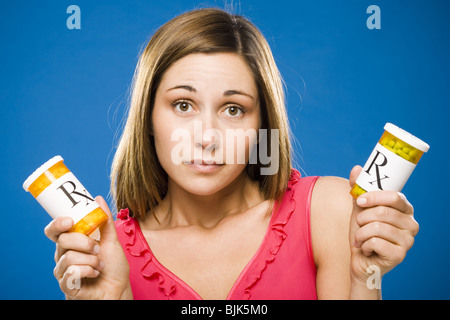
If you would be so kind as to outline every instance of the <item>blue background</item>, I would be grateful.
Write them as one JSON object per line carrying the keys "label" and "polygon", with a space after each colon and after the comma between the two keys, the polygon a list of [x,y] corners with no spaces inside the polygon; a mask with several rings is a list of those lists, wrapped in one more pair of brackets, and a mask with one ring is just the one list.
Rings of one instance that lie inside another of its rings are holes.
{"label": "blue background", "polygon": [[[331,175],[347,177],[354,164],[363,165],[383,131],[385,122],[391,122],[414,134],[430,144],[431,149],[422,159],[403,191],[414,205],[420,231],[404,262],[383,278],[383,298],[388,299],[450,299],[449,229],[450,216],[444,200],[448,198],[449,169],[450,45],[449,1],[352,0],[340,1],[263,1],[259,0],[223,1],[61,1],[2,1],[0,7],[0,132],[1,136],[0,187],[3,226],[0,235],[0,299],[63,299],[54,275],[54,244],[45,237],[43,230],[51,219],[32,197],[22,189],[22,183],[37,167],[54,155],[62,155],[66,163],[92,194],[109,197],[109,170],[127,103],[129,89],[140,48],[160,25],[182,12],[207,5],[230,8],[253,21],[268,39],[286,84],[289,116],[296,141],[296,162],[304,175]],[[381,10],[381,30],[369,30],[366,26],[367,6],[377,4]],[[66,8],[73,3],[81,8],[81,30],[68,30]]]}

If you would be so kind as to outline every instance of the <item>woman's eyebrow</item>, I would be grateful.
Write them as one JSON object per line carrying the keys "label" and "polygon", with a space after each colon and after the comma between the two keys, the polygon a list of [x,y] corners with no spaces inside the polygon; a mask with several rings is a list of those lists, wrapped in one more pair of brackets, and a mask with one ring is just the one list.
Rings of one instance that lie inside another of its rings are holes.
{"label": "woman's eyebrow", "polygon": [[249,97],[254,100],[256,99],[251,95],[242,91],[238,90],[228,90],[223,93],[224,96],[229,96],[237,94],[242,95]]}
{"label": "woman's eyebrow", "polygon": [[[223,94],[223,96],[229,96],[238,94],[239,95],[243,95],[255,100],[255,98],[251,95],[242,91],[238,90],[226,90]],[[189,85],[178,85],[168,89],[166,92],[177,89],[182,89],[186,90],[190,92],[196,93],[197,91],[195,88]]]}
{"label": "woman's eyebrow", "polygon": [[184,89],[190,92],[197,92],[197,90],[191,86],[187,85],[178,85],[176,86],[171,88],[166,91],[167,92],[171,90],[178,89]]}

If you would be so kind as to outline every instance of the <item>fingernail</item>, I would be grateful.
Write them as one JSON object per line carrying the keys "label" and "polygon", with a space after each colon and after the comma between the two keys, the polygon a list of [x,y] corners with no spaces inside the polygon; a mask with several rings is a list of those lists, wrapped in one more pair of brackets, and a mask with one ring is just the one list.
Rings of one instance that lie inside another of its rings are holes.
{"label": "fingernail", "polygon": [[94,253],[97,254],[100,252],[100,246],[99,245],[95,245],[93,249]]}
{"label": "fingernail", "polygon": [[367,198],[363,197],[361,197],[361,196],[357,198],[356,203],[360,206],[361,206],[367,203]]}

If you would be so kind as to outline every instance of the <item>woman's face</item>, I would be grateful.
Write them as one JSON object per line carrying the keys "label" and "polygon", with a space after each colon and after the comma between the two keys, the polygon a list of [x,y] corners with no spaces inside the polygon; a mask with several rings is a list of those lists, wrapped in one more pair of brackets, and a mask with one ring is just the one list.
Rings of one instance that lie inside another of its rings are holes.
{"label": "woman's face", "polygon": [[211,195],[224,188],[236,179],[243,171],[248,161],[250,151],[256,138],[260,123],[260,109],[257,87],[252,73],[245,61],[238,55],[231,53],[202,54],[196,52],[177,61],[165,72],[157,89],[152,117],[154,141],[158,158],[169,178],[169,183],[175,183],[188,192],[199,195]]}

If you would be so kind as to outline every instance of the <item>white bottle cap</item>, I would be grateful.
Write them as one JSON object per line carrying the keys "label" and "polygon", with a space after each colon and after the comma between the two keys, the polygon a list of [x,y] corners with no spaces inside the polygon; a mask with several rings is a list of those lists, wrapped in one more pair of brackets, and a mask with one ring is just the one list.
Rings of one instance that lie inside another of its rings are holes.
{"label": "white bottle cap", "polygon": [[413,135],[391,123],[387,123],[384,127],[384,129],[401,140],[415,148],[421,150],[419,151],[427,152],[430,148],[428,144]]}
{"label": "white bottle cap", "polygon": [[27,178],[23,184],[23,188],[28,192],[28,190],[31,184],[41,175],[47,170],[55,164],[61,161],[64,161],[62,157],[58,155],[52,158],[46,162],[37,169]]}

